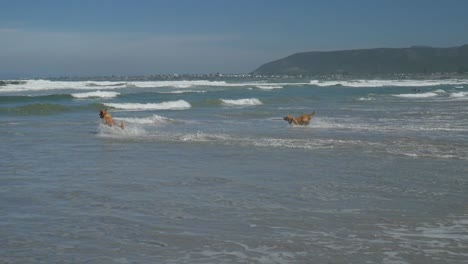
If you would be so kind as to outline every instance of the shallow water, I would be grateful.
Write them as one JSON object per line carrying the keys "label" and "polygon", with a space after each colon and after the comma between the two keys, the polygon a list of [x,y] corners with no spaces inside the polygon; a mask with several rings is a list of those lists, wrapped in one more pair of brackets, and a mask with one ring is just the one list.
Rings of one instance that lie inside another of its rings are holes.
{"label": "shallow water", "polygon": [[[428,81],[387,81],[319,82],[307,80],[254,82],[250,81],[118,82],[55,82],[30,80],[25,85],[0,86],[0,262],[7,263],[464,263],[468,257],[468,117],[468,80]],[[280,118],[287,114],[297,115],[315,110],[317,114],[309,127],[290,126]],[[122,130],[101,125],[98,110],[107,106],[115,120],[126,122],[127,128]]]}

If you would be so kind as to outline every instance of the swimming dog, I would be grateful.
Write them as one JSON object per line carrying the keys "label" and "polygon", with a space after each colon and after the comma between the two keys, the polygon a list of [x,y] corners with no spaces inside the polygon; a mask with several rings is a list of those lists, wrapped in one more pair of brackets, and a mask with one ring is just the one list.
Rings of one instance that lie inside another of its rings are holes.
{"label": "swimming dog", "polygon": [[[118,124],[116,123],[108,112],[107,109],[102,109],[104,110],[100,110],[99,116],[102,120],[103,118],[103,123],[109,126],[117,126]],[[125,127],[125,123],[122,121],[120,125],[120,128],[124,129]]]}
{"label": "swimming dog", "polygon": [[304,114],[298,117],[294,117],[290,115],[284,117],[282,118],[290,124],[298,125],[302,125],[307,126],[310,122],[312,118],[315,114],[315,111],[311,112],[313,113],[308,114]]}

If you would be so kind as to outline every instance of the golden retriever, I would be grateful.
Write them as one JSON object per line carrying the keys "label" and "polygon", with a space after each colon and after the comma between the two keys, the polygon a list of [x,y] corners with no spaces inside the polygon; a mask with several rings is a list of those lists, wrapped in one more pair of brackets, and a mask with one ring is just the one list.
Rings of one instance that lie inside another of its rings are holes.
{"label": "golden retriever", "polygon": [[290,115],[284,117],[282,118],[290,124],[298,125],[302,125],[307,126],[310,122],[312,118],[315,114],[315,111],[311,112],[313,113],[308,114],[304,114],[298,117],[294,117]]}
{"label": "golden retriever", "polygon": [[[102,109],[104,110],[100,110],[99,116],[102,120],[103,118],[103,123],[109,126],[117,126],[118,124],[116,123],[108,112],[107,109]],[[124,129],[125,127],[125,123],[122,121],[120,125],[120,128]]]}

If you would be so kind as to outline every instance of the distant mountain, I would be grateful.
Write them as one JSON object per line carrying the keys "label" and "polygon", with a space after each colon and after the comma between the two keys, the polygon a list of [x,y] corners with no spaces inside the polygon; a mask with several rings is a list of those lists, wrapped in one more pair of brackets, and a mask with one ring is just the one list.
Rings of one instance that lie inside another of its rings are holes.
{"label": "distant mountain", "polygon": [[265,74],[276,75],[280,74],[293,75],[307,74],[308,75],[328,75],[333,74],[356,75],[382,75],[403,73],[404,74],[456,73],[464,73],[468,72],[468,44],[459,47],[443,48],[438,48],[422,46],[415,46],[407,48],[384,48],[315,52],[309,52],[297,53],[282,59],[267,63],[261,66],[252,73],[258,74]]}

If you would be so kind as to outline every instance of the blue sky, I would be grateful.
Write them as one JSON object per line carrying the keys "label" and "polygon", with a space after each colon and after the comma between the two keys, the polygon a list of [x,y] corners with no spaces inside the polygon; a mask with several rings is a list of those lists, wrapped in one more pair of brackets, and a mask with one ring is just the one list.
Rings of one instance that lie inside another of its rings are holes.
{"label": "blue sky", "polygon": [[300,0],[183,0],[124,1],[118,0],[45,1],[0,0],[0,78],[55,76],[133,75],[167,73],[244,73],[252,71],[262,64],[297,52],[382,47],[406,47],[414,45],[425,45],[441,47],[457,46],[468,43],[468,1],[460,0],[437,1],[433,0],[330,0],[326,1]]}

